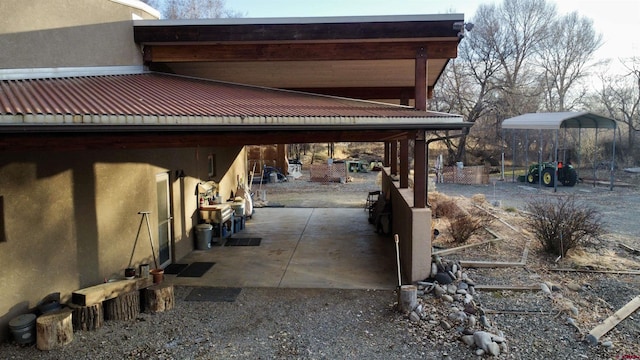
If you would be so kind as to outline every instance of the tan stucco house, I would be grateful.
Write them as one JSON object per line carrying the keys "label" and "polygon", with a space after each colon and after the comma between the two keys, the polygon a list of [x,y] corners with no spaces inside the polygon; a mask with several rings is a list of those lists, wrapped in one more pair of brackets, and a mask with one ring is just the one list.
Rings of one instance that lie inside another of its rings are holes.
{"label": "tan stucco house", "polygon": [[[398,212],[393,221],[406,240],[402,250],[403,264],[411,282],[429,275],[430,264],[423,254],[430,253],[430,211],[426,204],[425,142],[431,130],[460,130],[470,126],[458,116],[427,111],[427,100],[447,61],[456,56],[462,14],[379,17],[283,19],[235,19],[184,21],[158,20],[159,12],[136,0],[79,0],[59,1],[12,0],[0,2],[0,83],[0,253],[2,294],[0,298],[0,339],[7,338],[9,319],[30,309],[45,295],[59,291],[65,299],[76,289],[96,284],[124,271],[131,257],[134,264],[154,262],[148,252],[132,251],[142,211],[150,211],[156,255],[163,266],[193,251],[198,203],[193,191],[201,181],[214,180],[225,197],[248,180],[246,145],[352,141],[377,141],[386,143],[386,175],[398,175],[398,182],[387,176],[383,185]],[[408,142],[414,143],[416,192],[408,187]]]}

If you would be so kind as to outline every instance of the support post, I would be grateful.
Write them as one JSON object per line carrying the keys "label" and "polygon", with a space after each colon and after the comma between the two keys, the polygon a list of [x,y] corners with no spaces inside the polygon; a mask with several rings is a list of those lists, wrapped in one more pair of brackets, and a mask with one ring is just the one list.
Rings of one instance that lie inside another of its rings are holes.
{"label": "support post", "polygon": [[389,159],[390,157],[390,144],[389,142],[385,142],[384,144],[384,148],[383,165],[386,167],[388,167],[390,163]]}
{"label": "support post", "polygon": [[424,130],[419,130],[415,133],[414,154],[414,186],[413,190],[414,196],[414,208],[425,208],[427,195],[426,192],[428,179],[427,170],[427,165],[425,139],[425,134]]}
{"label": "support post", "polygon": [[397,163],[398,159],[398,144],[396,140],[395,140],[390,143],[390,155],[391,153],[389,165],[391,170],[390,173],[394,176],[398,174],[398,167]]}
{"label": "support post", "polygon": [[409,186],[408,178],[409,174],[409,152],[408,148],[409,146],[409,142],[408,138],[404,138],[400,140],[400,160],[399,158],[400,165],[400,188],[408,188]]}
{"label": "support post", "polygon": [[428,62],[426,51],[424,47],[422,47],[417,50],[415,62],[415,110],[426,111],[427,109],[427,60]]}

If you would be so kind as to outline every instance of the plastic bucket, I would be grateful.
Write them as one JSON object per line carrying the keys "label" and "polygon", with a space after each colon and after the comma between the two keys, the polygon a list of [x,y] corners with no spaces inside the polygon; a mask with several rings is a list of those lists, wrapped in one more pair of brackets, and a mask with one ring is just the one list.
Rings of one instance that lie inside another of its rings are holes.
{"label": "plastic bucket", "polygon": [[208,224],[200,224],[196,226],[196,248],[199,250],[205,250],[210,248],[211,246],[212,237],[213,229],[212,225]]}
{"label": "plastic bucket", "polygon": [[14,318],[9,322],[9,326],[15,340],[19,344],[30,344],[34,343],[36,339],[35,328],[36,319],[36,315],[32,314],[23,314]]}

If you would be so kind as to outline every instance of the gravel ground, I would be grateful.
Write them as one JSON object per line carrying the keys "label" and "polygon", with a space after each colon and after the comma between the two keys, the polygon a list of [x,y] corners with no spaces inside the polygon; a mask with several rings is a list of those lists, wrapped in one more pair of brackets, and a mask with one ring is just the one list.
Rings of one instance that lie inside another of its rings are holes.
{"label": "gravel ground", "polygon": [[[235,302],[194,302],[185,300],[192,288],[176,287],[176,308],[164,313],[140,315],[134,322],[111,321],[95,332],[74,332],[74,341],[62,349],[47,352],[39,351],[33,346],[0,344],[0,359],[347,359],[356,358],[379,359],[478,359],[490,356],[475,356],[474,350],[459,341],[465,326],[453,324],[450,329],[441,325],[461,302],[449,303],[430,294],[418,297],[426,318],[416,321],[395,311],[396,295],[394,291],[366,290],[243,288]],[[512,261],[511,257],[519,257],[524,246],[531,246],[526,267],[499,269],[463,269],[476,284],[532,285],[544,282],[558,287],[550,296],[538,291],[475,291],[474,303],[487,313],[488,324],[475,326],[472,330],[484,330],[505,335],[508,350],[495,357],[501,359],[640,359],[640,313],[634,313],[603,337],[602,342],[611,341],[611,346],[589,346],[581,340],[595,326],[640,293],[640,278],[636,275],[553,272],[557,264],[519,233],[497,223],[495,229],[509,239],[490,246],[482,246],[451,256],[451,261],[474,257]],[[354,175],[353,181],[346,184],[314,184],[302,179],[279,184],[264,184],[270,204],[290,206],[296,201],[313,207],[363,206],[368,191],[375,190],[375,173]],[[604,213],[609,238],[640,249],[636,236],[640,196],[637,189],[617,189],[612,192],[582,186],[571,189]],[[497,183],[488,186],[437,184],[437,191],[454,196],[472,196],[483,192],[488,204],[500,200],[502,207],[493,209],[494,213],[510,223],[517,224],[517,213],[503,208],[522,206],[528,196],[558,196],[549,190],[526,189],[515,184]],[[615,255],[637,264],[640,270],[640,257],[616,250]],[[616,249],[615,244],[605,240],[597,245],[602,249]],[[576,307],[577,315],[566,310],[568,302]],[[577,329],[567,324],[568,317],[575,318]],[[578,285],[577,291],[568,290],[573,286]]]}

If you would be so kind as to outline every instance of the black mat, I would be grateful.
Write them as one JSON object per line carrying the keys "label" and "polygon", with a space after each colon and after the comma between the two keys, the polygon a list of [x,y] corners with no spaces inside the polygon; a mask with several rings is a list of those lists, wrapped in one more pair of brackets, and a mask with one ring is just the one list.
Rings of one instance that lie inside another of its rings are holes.
{"label": "black mat", "polygon": [[226,240],[225,246],[259,246],[261,242],[261,238],[230,238]]}
{"label": "black mat", "polygon": [[185,269],[178,274],[177,277],[200,277],[208,271],[216,263],[212,262],[194,262]]}
{"label": "black mat", "polygon": [[164,274],[171,275],[176,275],[178,274],[186,268],[188,267],[188,264],[169,264],[164,270]]}
{"label": "black mat", "polygon": [[241,288],[216,288],[202,287],[198,287],[193,289],[185,299],[185,301],[197,301],[220,302],[234,302],[241,291]]}

